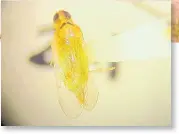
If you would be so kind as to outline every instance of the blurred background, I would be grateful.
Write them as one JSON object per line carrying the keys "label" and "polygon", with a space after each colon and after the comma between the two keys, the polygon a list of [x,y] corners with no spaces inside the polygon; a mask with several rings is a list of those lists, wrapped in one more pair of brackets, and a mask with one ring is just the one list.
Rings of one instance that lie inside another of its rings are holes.
{"label": "blurred background", "polygon": [[[2,120],[5,125],[60,126],[167,126],[171,125],[171,45],[170,41],[171,7],[171,0],[155,1],[149,0],[139,1],[109,0],[75,0],[38,0],[34,1],[25,0],[23,1],[2,1],[2,62]],[[85,41],[93,48],[93,54],[97,63],[101,63],[105,66],[113,66],[117,67],[115,71],[95,74],[95,81],[99,90],[99,99],[94,110],[90,112],[84,111],[80,117],[74,120],[67,118],[62,111],[56,96],[56,84],[53,69],[48,64],[51,54],[49,42],[53,35],[53,31],[42,34],[41,29],[52,24],[52,20],[54,13],[60,9],[64,9],[71,13],[74,22],[80,26],[84,34]]]}
{"label": "blurred background", "polygon": [[177,0],[172,0],[172,42],[179,42],[179,1]]}

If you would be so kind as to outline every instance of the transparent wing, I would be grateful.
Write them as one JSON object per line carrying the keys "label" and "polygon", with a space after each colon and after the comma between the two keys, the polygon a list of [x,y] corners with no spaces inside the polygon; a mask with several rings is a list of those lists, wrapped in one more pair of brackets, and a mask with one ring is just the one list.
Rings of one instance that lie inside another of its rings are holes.
{"label": "transparent wing", "polygon": [[[95,72],[90,72],[90,70],[88,70],[87,69],[88,73],[88,77],[87,82],[85,86],[84,93],[84,97],[83,108],[87,110],[91,110],[95,107],[98,100],[98,96],[99,94],[97,86],[94,79],[95,77]],[[88,58],[87,59],[88,63],[87,66],[88,64],[88,69],[89,69],[89,65],[94,61],[94,56],[92,52],[92,46],[91,48],[88,41],[88,43],[82,42],[84,43],[83,45],[83,49],[81,49],[79,50],[80,58],[85,57],[86,54]],[[86,62],[85,58],[84,59],[80,61],[84,66],[85,64],[85,60]],[[80,50],[83,51],[83,52],[80,52]],[[84,53],[84,55],[82,54]]]}
{"label": "transparent wing", "polygon": [[83,104],[84,109],[89,110],[93,110],[94,106],[95,107],[98,100],[98,94],[99,96],[98,88],[96,84],[94,79],[95,75],[95,72],[89,72],[88,82],[87,83],[85,91],[85,99],[84,106]]}
{"label": "transparent wing", "polygon": [[71,118],[75,118],[81,115],[83,109],[81,103],[80,105],[79,101],[73,92],[66,88],[63,81],[63,77],[64,77],[63,73],[60,68],[56,65],[54,65],[55,74],[56,78],[57,86],[57,93],[59,102],[61,106],[62,111],[66,114],[66,116],[70,117]]}
{"label": "transparent wing", "polygon": [[115,69],[115,67],[107,68],[105,68],[99,65],[99,66],[94,65],[90,65],[89,69],[89,73],[87,85],[85,91],[86,91],[85,94],[85,99],[84,108],[87,110],[92,110],[95,106],[98,100],[99,93],[96,81],[95,82],[96,78],[95,77],[97,72],[101,72],[110,71]]}

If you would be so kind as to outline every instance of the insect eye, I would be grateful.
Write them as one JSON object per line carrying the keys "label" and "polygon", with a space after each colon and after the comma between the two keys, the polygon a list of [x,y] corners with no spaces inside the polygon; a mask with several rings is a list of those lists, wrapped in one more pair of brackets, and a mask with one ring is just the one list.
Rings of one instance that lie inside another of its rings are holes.
{"label": "insect eye", "polygon": [[69,19],[71,18],[70,12],[69,14],[67,11],[63,11],[66,18]]}
{"label": "insect eye", "polygon": [[57,13],[56,13],[53,18],[54,23],[59,17],[59,14]]}

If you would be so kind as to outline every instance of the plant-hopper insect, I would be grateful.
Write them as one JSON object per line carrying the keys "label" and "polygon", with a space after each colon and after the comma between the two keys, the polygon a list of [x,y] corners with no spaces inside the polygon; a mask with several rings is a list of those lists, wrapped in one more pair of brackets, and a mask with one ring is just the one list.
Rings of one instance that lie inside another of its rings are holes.
{"label": "plant-hopper insect", "polygon": [[98,98],[98,90],[93,80],[93,72],[100,71],[111,70],[115,69],[114,67],[105,69],[101,68],[90,70],[90,62],[89,57],[85,48],[85,43],[82,32],[79,26],[74,23],[71,16],[69,12],[63,10],[59,10],[61,11],[56,12],[53,18],[54,33],[53,40],[51,44],[52,52],[52,61],[54,68],[57,81],[57,85],[59,102],[63,111],[67,116],[72,117],[77,117],[81,114],[83,109],[92,110],[95,106],[97,102]]}

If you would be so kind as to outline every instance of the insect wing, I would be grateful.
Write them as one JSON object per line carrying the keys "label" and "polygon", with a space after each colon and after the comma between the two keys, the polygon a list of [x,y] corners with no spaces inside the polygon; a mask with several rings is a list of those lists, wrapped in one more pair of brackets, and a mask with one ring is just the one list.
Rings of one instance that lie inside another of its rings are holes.
{"label": "insect wing", "polygon": [[74,94],[73,92],[72,92],[68,89],[67,88],[64,84],[63,79],[64,75],[63,77],[63,73],[60,68],[61,67],[55,66],[54,67],[55,72],[57,87],[57,91],[58,89],[57,93],[59,102],[61,106],[62,111],[66,114],[65,115],[71,118],[75,118],[81,115],[83,109],[81,104],[80,104],[78,99],[77,98]]}
{"label": "insect wing", "polygon": [[89,110],[89,111],[94,109],[94,107],[95,107],[98,100],[98,96],[99,94],[97,84],[95,84],[95,78],[94,80],[95,76],[95,72],[89,72],[88,82],[87,83],[85,91],[85,101],[84,106],[83,104],[84,109]]}

